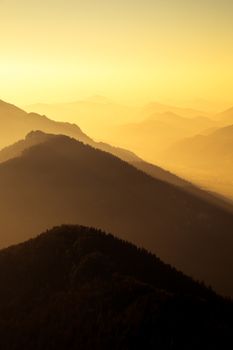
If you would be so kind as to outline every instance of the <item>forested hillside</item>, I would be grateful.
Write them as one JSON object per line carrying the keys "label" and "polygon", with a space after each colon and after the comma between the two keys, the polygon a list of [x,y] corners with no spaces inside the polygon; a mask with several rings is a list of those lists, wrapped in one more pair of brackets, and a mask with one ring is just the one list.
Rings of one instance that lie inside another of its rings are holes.
{"label": "forested hillside", "polygon": [[126,242],[117,239],[98,230],[76,226],[63,226],[54,229],[22,244],[0,251],[0,347],[5,350],[38,349],[48,350],[67,349],[156,349],[160,350],[179,349],[224,349],[233,344],[232,304],[216,295],[210,290],[162,262],[157,257]]}

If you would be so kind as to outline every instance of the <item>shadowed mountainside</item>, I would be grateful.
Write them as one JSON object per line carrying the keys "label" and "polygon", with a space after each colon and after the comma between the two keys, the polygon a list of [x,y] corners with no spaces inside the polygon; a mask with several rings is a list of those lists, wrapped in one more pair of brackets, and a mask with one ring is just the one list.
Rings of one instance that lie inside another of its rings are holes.
{"label": "shadowed mountainside", "polygon": [[[184,187],[188,189],[192,187],[195,188],[192,184],[165,170],[155,165],[146,162],[142,160],[133,153],[124,149],[119,148],[111,146],[102,142],[96,143],[94,141],[89,143],[95,148],[110,153],[119,158],[129,163],[139,170],[141,170],[155,178],[172,184],[178,186]],[[19,141],[11,145],[0,150],[0,163],[22,155],[23,151],[32,146],[42,143],[53,136],[53,134],[48,134],[38,130],[37,131],[33,131],[26,135],[25,139]]]}
{"label": "shadowed mountainside", "polygon": [[[120,148],[116,148],[103,143],[97,143],[93,142],[93,148],[95,144],[96,145],[101,149],[106,152],[110,153],[121,159],[126,161],[132,165],[136,168],[157,179],[171,184],[176,186],[181,187],[186,191],[193,194],[198,197],[203,198],[224,208],[233,212],[233,206],[223,197],[218,196],[202,190],[196,186],[189,182],[182,179],[168,171],[165,170],[155,165],[146,162],[137,158],[134,154],[129,151],[123,149],[122,152]],[[46,134],[40,131],[33,131],[28,134],[24,140],[21,140],[12,145],[5,148],[0,151],[0,163],[11,159],[17,157],[21,156],[24,151],[32,146],[43,143],[45,141],[54,136],[51,134]]]}
{"label": "shadowed mountainside", "polygon": [[0,212],[1,245],[6,246],[26,239],[48,227],[65,223],[75,224],[79,223],[100,228],[118,234],[121,238],[129,240],[156,253],[162,258],[187,273],[210,284],[220,292],[233,295],[233,285],[231,277],[233,272],[232,249],[233,215],[208,201],[197,197],[179,188],[153,178],[147,175],[108,153],[98,150],[65,136],[51,136],[42,143],[25,150],[21,156],[0,164]]}
{"label": "shadowed mountainside", "polygon": [[0,251],[0,280],[1,284],[0,297],[0,347],[5,350],[38,349],[48,350],[69,349],[153,349],[163,350],[176,349],[224,349],[233,345],[232,331],[233,327],[232,319],[233,309],[232,304],[216,296],[213,292],[162,262],[155,256],[130,244],[91,228],[76,226],[64,226],[56,228],[22,244]]}

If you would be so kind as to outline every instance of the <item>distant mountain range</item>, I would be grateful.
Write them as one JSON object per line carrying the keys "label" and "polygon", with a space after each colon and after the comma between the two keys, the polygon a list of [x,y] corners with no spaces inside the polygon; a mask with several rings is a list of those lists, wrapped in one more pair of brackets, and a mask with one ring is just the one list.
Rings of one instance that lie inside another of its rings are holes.
{"label": "distant mountain range", "polygon": [[[202,111],[189,108],[184,108],[153,102],[141,107],[139,106],[133,107],[119,104],[102,96],[94,96],[88,99],[68,103],[46,104],[42,103],[24,107],[28,111],[35,111],[41,114],[45,114],[53,119],[60,120],[69,120],[76,123],[91,136],[100,140],[104,140],[134,151],[142,157],[151,161],[156,162],[156,156],[159,151],[173,142],[181,138],[188,136],[192,136],[197,132],[207,129],[222,126],[222,124],[216,117],[214,121],[210,114]],[[149,156],[154,153],[154,157]]]}
{"label": "distant mountain range", "polygon": [[[188,119],[200,119],[197,125],[200,124],[202,118],[208,126],[204,125],[203,129],[210,126],[211,120],[208,118],[209,114],[195,109],[177,107],[163,104],[157,102],[153,102],[141,107],[133,107],[120,104],[101,96],[94,96],[88,99],[67,103],[48,104],[42,103],[24,107],[28,111],[35,111],[41,114],[45,114],[53,119],[65,120],[68,118],[79,125],[90,135],[96,138],[104,140],[113,140],[117,128],[122,125],[134,123],[142,123],[153,116],[162,117],[165,122],[165,115],[174,114],[180,119],[186,119],[188,124]],[[119,134],[117,134],[119,143]],[[128,144],[125,148],[129,148]]]}
{"label": "distant mountain range", "polygon": [[154,114],[158,114],[163,113],[161,114],[171,113],[187,118],[195,118],[199,116],[208,117],[209,115],[210,114],[201,110],[197,110],[192,108],[186,108],[180,107],[164,104],[157,102],[150,102],[142,108],[142,114],[147,117]]}
{"label": "distant mountain range", "polygon": [[[34,113],[27,113],[15,106],[2,101],[0,101],[0,148],[6,148],[0,152],[0,162],[11,158],[17,155],[27,147],[31,145],[35,142],[32,138],[27,138],[26,142],[20,141],[30,132],[40,130],[46,133],[55,134],[63,134],[69,136],[94,147],[110,153],[132,164],[145,172],[149,169],[149,174],[158,178],[180,186],[191,186],[188,182],[174,175],[169,172],[144,161],[133,153],[123,148],[115,147],[103,142],[96,142],[88,136],[75,124],[53,121],[44,116]],[[19,141],[13,148],[11,144],[16,142]],[[39,137],[36,138],[36,143],[39,141]],[[5,146],[10,146],[9,148]]]}
{"label": "distant mountain range", "polygon": [[165,264],[155,256],[124,241],[119,240],[94,229],[77,226],[63,226],[56,228],[22,244],[0,251],[0,347],[5,350],[40,349],[50,350],[69,349],[156,349],[160,350],[179,349],[230,349],[233,345],[233,307],[232,303],[217,296],[209,289]]}
{"label": "distant mountain range", "polygon": [[205,117],[201,117],[186,118],[170,112],[164,113],[152,113],[143,121],[125,124],[115,129],[115,134],[113,138],[116,143],[118,138],[120,143],[125,147],[131,149],[146,159],[148,159],[153,162],[156,162],[162,152],[174,143],[183,138],[188,136],[192,136],[205,130],[218,127],[218,122]]}
{"label": "distant mountain range", "polygon": [[233,171],[233,124],[223,128],[220,128],[213,132],[207,135],[198,135],[191,138],[184,139],[171,147],[167,152],[167,158],[168,158],[175,163],[180,164],[182,163],[185,166],[189,165],[193,167],[200,167],[204,169],[217,169],[224,172],[228,171],[230,166]]}
{"label": "distant mountain range", "polygon": [[25,110],[29,112],[34,111],[41,114],[45,114],[53,119],[60,120],[69,120],[77,124],[91,136],[96,139],[103,140],[107,140],[111,139],[111,128],[115,129],[115,126],[135,119],[140,118],[140,108],[117,103],[102,96],[94,96],[87,99],[64,103],[47,104],[45,103],[34,104],[29,106],[24,106]]}
{"label": "distant mountain range", "polygon": [[174,170],[180,169],[180,174],[189,178],[188,172],[193,176],[193,179],[199,179],[204,185],[206,182],[206,187],[212,188],[221,193],[233,199],[233,124],[219,129],[206,135],[197,135],[193,137],[184,139],[178,142],[164,152],[162,157],[164,166]]}
{"label": "distant mountain range", "polygon": [[222,112],[217,114],[216,116],[217,120],[219,120],[226,123],[227,124],[233,124],[233,107],[230,108]]}
{"label": "distant mountain range", "polygon": [[[231,233],[233,229],[233,213],[223,209],[217,204],[208,199],[203,199],[185,190],[149,176],[111,154],[93,148],[68,137],[60,135],[45,135],[38,132],[30,134],[26,141],[29,145],[21,155],[0,164],[0,212],[1,246],[9,245],[26,239],[49,227],[63,223],[80,224],[101,228],[114,233],[125,239],[129,240],[158,254],[161,258],[189,274],[210,284],[220,292],[226,294],[233,295],[233,285],[231,277],[233,272],[232,250],[233,238]],[[22,142],[18,144],[21,153],[22,149]],[[13,149],[16,155],[17,144]],[[36,145],[36,138],[40,139]]]}
{"label": "distant mountain range", "polygon": [[60,134],[65,134],[69,136],[77,138],[81,141],[86,143],[91,141],[91,139],[81,131],[81,130],[77,125],[63,122],[56,122],[47,118],[46,116],[39,115],[35,113],[27,113],[19,108],[15,106],[0,100],[0,148],[5,147],[19,140],[24,137],[28,133],[33,130],[43,130],[44,132]]}

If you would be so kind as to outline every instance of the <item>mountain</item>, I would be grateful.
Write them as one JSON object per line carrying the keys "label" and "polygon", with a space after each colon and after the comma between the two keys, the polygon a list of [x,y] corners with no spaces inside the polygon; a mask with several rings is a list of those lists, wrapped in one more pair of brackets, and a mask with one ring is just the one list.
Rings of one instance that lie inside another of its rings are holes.
{"label": "mountain", "polygon": [[131,152],[118,147],[114,147],[102,142],[96,142],[84,133],[77,125],[63,122],[58,122],[50,119],[45,116],[34,113],[28,113],[15,106],[0,100],[0,126],[1,124],[0,133],[0,148],[4,148],[23,138],[32,131],[40,130],[46,133],[55,134],[63,134],[74,138],[80,141],[114,154],[127,161],[139,161],[141,159]]}
{"label": "mountain", "polygon": [[143,116],[148,116],[156,113],[171,113],[187,118],[194,118],[200,116],[208,117],[210,115],[206,112],[190,108],[185,108],[169,105],[163,104],[156,102],[151,102],[143,107],[142,112]]}
{"label": "mountain", "polygon": [[[157,179],[179,186],[183,187],[187,189],[195,188],[192,184],[165,170],[155,165],[146,162],[141,159],[131,152],[121,148],[112,146],[102,142],[97,142],[91,141],[88,143],[95,148],[110,153],[134,166],[136,168],[148,174]],[[52,134],[47,134],[41,131],[37,130],[38,131],[33,131],[26,135],[25,139],[19,141],[11,145],[0,150],[0,163],[19,156],[23,153],[23,151],[32,146],[42,143],[52,136]],[[199,190],[196,187],[196,192]]]}
{"label": "mountain", "polygon": [[60,134],[62,133],[67,135],[78,139],[83,142],[87,143],[91,141],[91,139],[81,131],[81,130],[77,125],[63,122],[57,122],[49,119],[45,116],[39,115],[35,113],[27,113],[15,106],[0,100],[0,148],[5,147],[21,139],[32,130],[42,130],[48,133]]}
{"label": "mountain", "polygon": [[218,129],[208,135],[197,135],[191,138],[187,138],[183,140],[172,146],[172,148],[168,150],[167,155],[171,158],[176,162],[187,164],[194,166],[199,166],[207,168],[211,168],[214,166],[218,166],[218,169],[224,168],[224,172],[228,168],[223,166],[224,164],[228,166],[232,165],[233,159],[233,125],[231,125],[226,127]]}
{"label": "mountain", "polygon": [[207,117],[199,116],[187,118],[171,112],[167,112],[165,113],[155,113],[151,115],[148,119],[149,120],[164,122],[168,124],[170,126],[177,127],[186,131],[187,132],[196,133],[203,130],[214,127],[215,124],[217,127],[217,122],[215,122]]}
{"label": "mountain", "polygon": [[[157,166],[155,166],[146,162],[132,152],[122,148],[113,146],[103,142],[97,142],[95,141],[85,134],[82,131],[77,125],[73,124],[53,121],[44,116],[33,113],[27,113],[13,105],[0,101],[0,141],[0,147],[4,147],[4,149],[0,151],[0,162],[12,158],[21,154],[23,150],[34,144],[40,143],[40,136],[43,140],[44,136],[37,133],[37,138],[33,137],[33,134],[28,137],[24,141],[22,140],[26,135],[32,131],[36,131],[40,130],[47,133],[54,134],[63,134],[74,138],[90,145],[95,148],[108,152],[134,165],[134,166],[156,178],[184,187],[191,186],[186,181],[171,173]],[[102,102],[103,98],[97,96],[91,99],[92,103],[97,100]],[[14,143],[19,141],[15,144],[8,146],[10,142]]]}
{"label": "mountain", "polygon": [[[103,140],[108,143],[117,145],[135,152],[148,161],[156,163],[156,157],[162,146],[162,150],[172,143],[186,136],[192,136],[197,132],[217,126],[218,122],[210,119],[208,114],[204,112],[188,108],[182,108],[174,106],[161,104],[154,102],[141,107],[134,107],[120,104],[110,100],[102,96],[94,96],[88,99],[68,103],[46,104],[36,104],[25,107],[27,111],[35,111],[41,114],[45,114],[53,119],[65,120],[69,120],[78,124],[86,132],[94,138],[99,140]],[[176,125],[173,124],[176,119]]]}
{"label": "mountain", "polygon": [[120,125],[122,123],[131,121],[139,118],[140,108],[117,103],[102,96],[92,96],[92,97],[85,99],[72,102],[49,104],[42,103],[29,106],[25,106],[26,111],[35,111],[41,114],[45,114],[50,118],[58,120],[66,120],[68,119],[73,122],[78,124],[82,129],[94,138],[100,140],[111,140],[112,128],[114,129],[116,125]]}
{"label": "mountain", "polygon": [[233,122],[233,107],[230,108],[222,112],[217,114],[216,117],[216,119],[221,120],[219,121],[224,122],[228,124],[232,124]]}
{"label": "mountain", "polygon": [[[102,142],[96,143],[94,141],[90,143],[93,147],[104,151],[110,153],[134,166],[136,169],[140,170],[156,179],[169,183],[176,186],[181,187],[186,191],[193,194],[198,197],[203,198],[213,203],[215,203],[225,209],[232,211],[232,204],[229,205],[228,201],[224,198],[220,198],[220,196],[202,190],[196,186],[189,182],[153,164],[148,163],[142,160],[133,153],[124,149],[119,148],[111,146]],[[32,146],[40,144],[54,136],[51,134],[46,134],[40,131],[32,131],[24,139],[19,141],[12,145],[5,148],[0,151],[0,163],[22,155],[23,152]]]}
{"label": "mountain", "polygon": [[188,177],[185,173],[185,169],[189,170],[194,176],[199,174],[208,182],[214,186],[219,192],[232,197],[233,199],[233,181],[232,183],[233,175],[233,125],[229,125],[229,126],[218,129],[207,135],[198,135],[194,137],[185,139],[172,146],[163,154],[164,166],[173,169],[184,169],[181,174]]}
{"label": "mountain", "polygon": [[155,163],[157,163],[160,158],[161,153],[176,142],[186,137],[191,137],[199,133],[219,126],[219,122],[210,119],[206,117],[199,116],[187,118],[171,112],[166,112],[162,113],[152,113],[142,121],[138,122],[133,122],[122,125],[116,129],[113,139],[116,143],[118,141],[121,146],[131,149],[143,158]]}
{"label": "mountain", "polygon": [[[131,161],[130,164],[149,175],[157,179],[182,188],[185,192],[190,193],[198,197],[208,201],[229,211],[233,212],[233,202],[229,198],[229,191],[225,196],[210,190],[207,185],[205,190],[198,186],[193,184],[195,181],[195,177],[193,180],[193,183],[178,176],[175,175],[169,171],[165,170],[164,169],[153,164],[148,163],[143,161]],[[0,154],[0,160],[1,158],[1,152]]]}
{"label": "mountain", "polygon": [[56,228],[22,244],[0,251],[0,348],[6,350],[36,349],[40,350],[107,349],[156,349],[160,350],[179,349],[210,349],[217,350],[231,348],[233,344],[233,304],[217,296],[209,289],[187,277],[170,266],[165,264],[155,256],[124,241],[119,240],[98,230],[79,226],[63,226]]}
{"label": "mountain", "polygon": [[50,227],[64,223],[75,224],[79,223],[84,225],[101,228],[156,253],[164,260],[200,280],[204,280],[223,294],[233,295],[233,285],[231,277],[233,272],[232,245],[233,215],[219,206],[206,199],[202,199],[182,189],[162,181],[155,179],[136,169],[132,166],[108,153],[93,148],[68,137],[60,135],[47,136],[43,142],[26,149],[19,157],[11,159],[0,164],[0,229],[2,233],[0,243],[2,247],[27,239],[38,232]]}

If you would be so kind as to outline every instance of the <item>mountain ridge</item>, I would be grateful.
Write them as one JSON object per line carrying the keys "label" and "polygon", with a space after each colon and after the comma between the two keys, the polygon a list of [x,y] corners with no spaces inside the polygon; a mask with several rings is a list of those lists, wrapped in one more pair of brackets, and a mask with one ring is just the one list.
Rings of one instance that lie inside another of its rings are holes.
{"label": "mountain ridge", "polygon": [[183,271],[206,281],[224,294],[233,294],[233,287],[228,277],[233,269],[231,258],[233,215],[206,200],[198,198],[182,189],[151,177],[118,158],[77,141],[66,136],[61,135],[50,138],[41,144],[35,145],[24,151],[21,156],[0,164],[0,209],[2,214],[0,218],[0,229],[4,234],[1,238],[1,245],[4,246],[27,239],[32,232],[42,231],[49,227],[63,223],[73,224],[78,223],[99,228],[118,234],[122,238],[129,240],[158,254],[164,260],[179,268]]}
{"label": "mountain ridge", "polygon": [[[6,122],[5,128],[0,129],[0,135],[3,141],[2,145],[10,147],[2,149],[0,159],[4,160],[4,156],[10,158],[10,153],[12,148],[12,144],[26,137],[26,135],[32,131],[40,130],[46,133],[63,134],[74,138],[82,142],[89,144],[93,147],[110,153],[138,167],[146,172],[148,168],[149,164],[132,152],[126,149],[115,147],[103,142],[97,142],[95,141],[85,134],[82,131],[76,124],[64,123],[54,121],[44,116],[34,113],[27,113],[15,106],[2,101],[0,102],[6,112],[6,114],[0,109],[0,119]],[[187,182],[175,175],[163,169],[156,166],[152,169],[152,164],[149,165],[155,178],[163,179],[179,186],[186,186]],[[5,141],[4,140],[6,134],[11,134],[13,129],[17,129],[17,122],[15,125],[15,122],[19,117],[20,121],[23,117],[24,125],[23,130],[16,132],[9,140]],[[8,109],[13,110],[13,120],[11,120],[12,116],[11,114],[6,118]],[[44,120],[49,126],[42,123]],[[19,111],[21,115],[18,115]]]}

